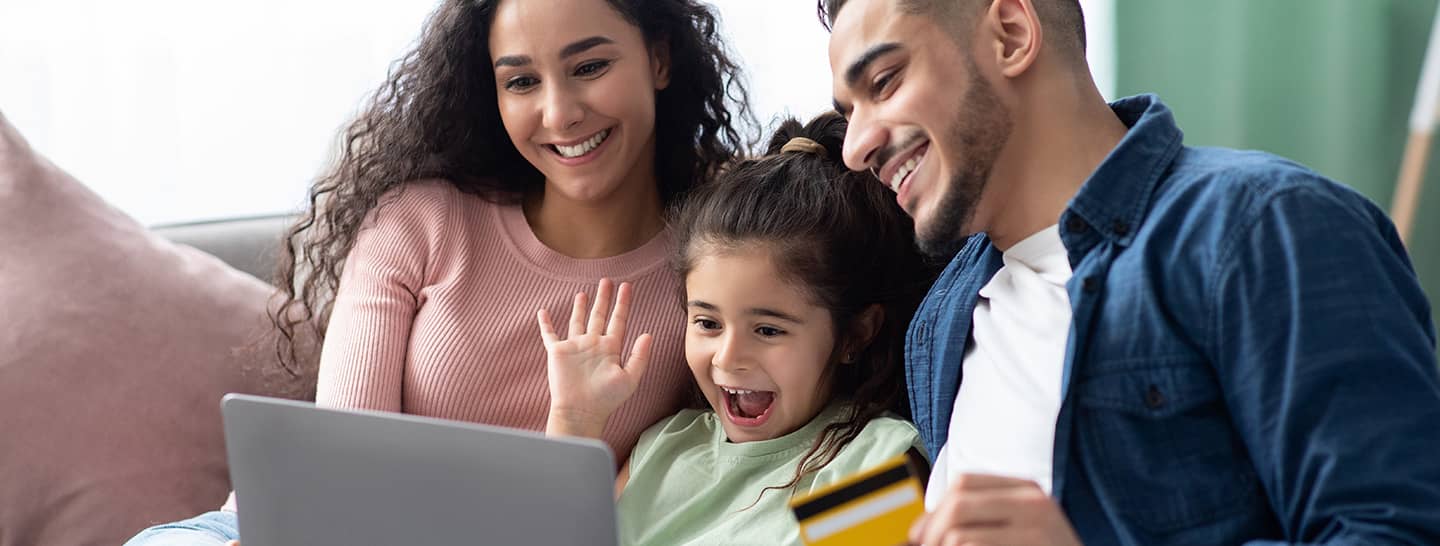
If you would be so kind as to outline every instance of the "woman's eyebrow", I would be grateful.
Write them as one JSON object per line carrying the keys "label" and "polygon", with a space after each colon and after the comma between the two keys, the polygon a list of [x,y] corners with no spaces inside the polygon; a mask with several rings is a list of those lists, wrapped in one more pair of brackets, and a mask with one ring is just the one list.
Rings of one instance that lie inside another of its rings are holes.
{"label": "woman's eyebrow", "polygon": [[595,47],[608,44],[614,44],[614,41],[604,36],[593,36],[575,42],[568,45],[561,49],[560,58],[566,58],[578,54]]}
{"label": "woman's eyebrow", "polygon": [[[613,40],[603,36],[593,36],[572,43],[561,49],[560,58],[567,58],[601,45],[614,44]],[[533,62],[532,57],[525,55],[510,55],[497,58],[494,63],[495,68],[504,66],[509,67],[520,67],[528,65]]]}

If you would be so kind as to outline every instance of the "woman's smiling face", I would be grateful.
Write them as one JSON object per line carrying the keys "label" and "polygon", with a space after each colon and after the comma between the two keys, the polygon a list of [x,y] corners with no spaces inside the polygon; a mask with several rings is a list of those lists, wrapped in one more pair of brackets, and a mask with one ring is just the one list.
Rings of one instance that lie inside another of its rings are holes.
{"label": "woman's smiling face", "polygon": [[497,89],[498,105],[507,134],[523,157],[547,178],[547,194],[583,202],[601,201],[618,191],[654,191],[655,121],[655,94],[669,83],[665,54],[648,47],[640,29],[622,17],[606,0],[503,0],[494,14],[489,43]]}

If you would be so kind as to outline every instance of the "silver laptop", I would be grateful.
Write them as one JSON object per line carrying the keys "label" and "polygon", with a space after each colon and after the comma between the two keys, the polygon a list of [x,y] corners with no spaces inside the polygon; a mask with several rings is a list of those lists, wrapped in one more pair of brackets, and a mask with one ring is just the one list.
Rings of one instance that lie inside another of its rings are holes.
{"label": "silver laptop", "polygon": [[614,545],[619,541],[613,499],[615,467],[607,445],[595,440],[549,438],[534,432],[388,413],[324,409],[305,402],[232,394],[221,400],[231,479],[239,505],[239,526],[243,546],[315,546],[513,544],[561,545],[582,544]]}

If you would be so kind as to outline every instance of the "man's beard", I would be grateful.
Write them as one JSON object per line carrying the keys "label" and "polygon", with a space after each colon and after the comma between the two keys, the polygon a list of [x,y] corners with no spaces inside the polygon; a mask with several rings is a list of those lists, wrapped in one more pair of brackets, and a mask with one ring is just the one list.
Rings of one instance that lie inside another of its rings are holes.
{"label": "man's beard", "polygon": [[978,68],[971,60],[969,87],[963,97],[959,113],[951,125],[950,140],[960,144],[959,152],[946,159],[957,166],[957,172],[950,180],[934,210],[933,218],[923,230],[917,233],[917,242],[921,251],[932,258],[948,260],[962,248],[970,234],[963,231],[973,218],[991,172],[1012,130],[1012,123],[1008,111],[985,79],[979,75]]}

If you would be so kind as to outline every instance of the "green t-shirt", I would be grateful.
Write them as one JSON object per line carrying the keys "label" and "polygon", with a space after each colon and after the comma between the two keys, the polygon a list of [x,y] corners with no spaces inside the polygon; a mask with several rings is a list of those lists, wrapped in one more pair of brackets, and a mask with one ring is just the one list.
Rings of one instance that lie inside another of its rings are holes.
{"label": "green t-shirt", "polygon": [[871,421],[828,465],[804,477],[793,490],[771,490],[759,497],[765,487],[787,484],[824,427],[839,418],[844,406],[832,404],[807,425],[783,438],[738,444],[729,443],[717,415],[711,410],[684,410],[644,431],[631,455],[629,480],[618,502],[622,544],[667,546],[690,545],[759,545],[800,544],[798,524],[788,506],[789,497],[814,490],[916,447],[923,448],[916,428],[910,422],[886,416]]}

